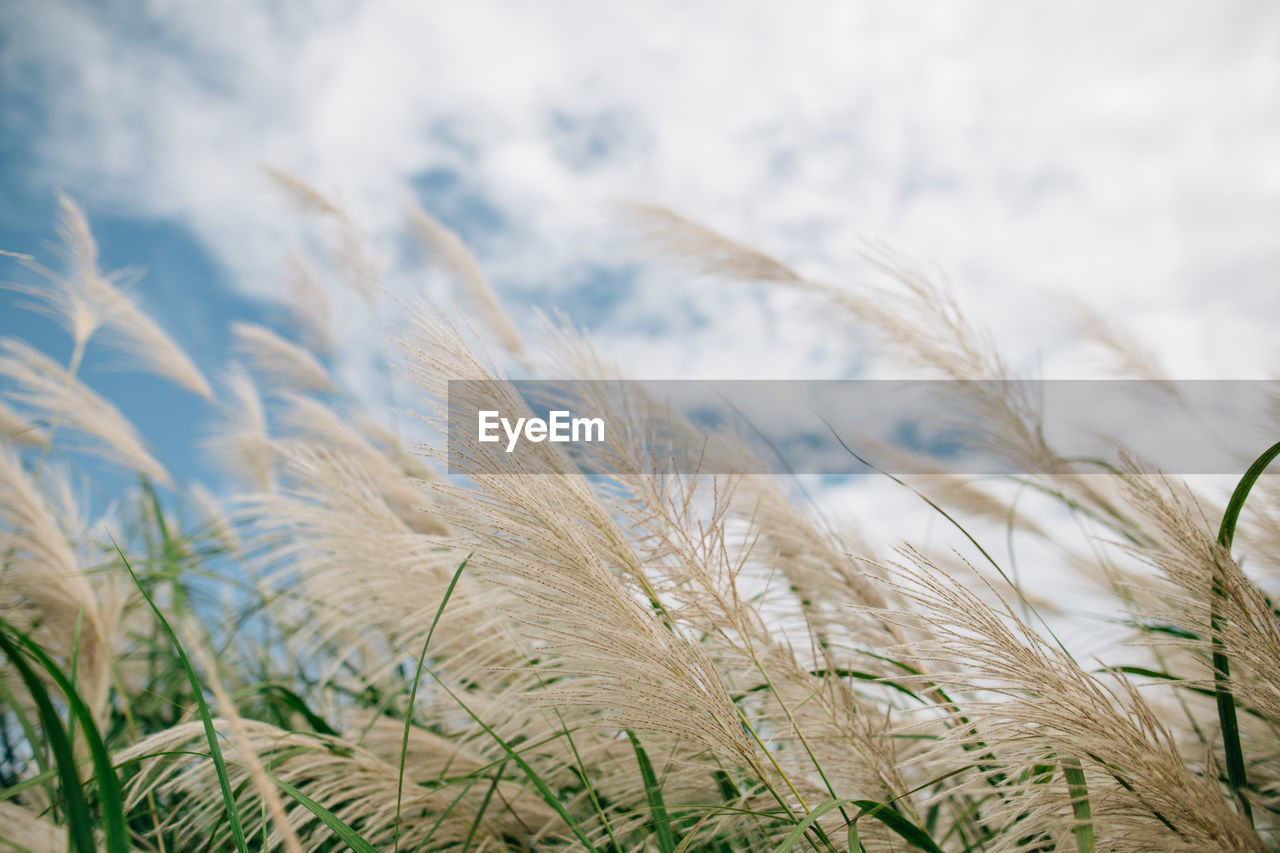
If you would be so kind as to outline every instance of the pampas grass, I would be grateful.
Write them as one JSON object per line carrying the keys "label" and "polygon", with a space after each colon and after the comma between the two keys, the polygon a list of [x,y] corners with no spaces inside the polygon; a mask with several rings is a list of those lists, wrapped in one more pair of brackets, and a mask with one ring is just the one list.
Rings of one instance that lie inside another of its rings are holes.
{"label": "pampas grass", "polygon": [[59,233],[62,243],[60,250],[67,271],[58,273],[36,262],[28,256],[20,256],[24,263],[44,279],[44,285],[6,285],[36,300],[26,305],[56,320],[72,337],[75,349],[68,372],[75,375],[88,340],[101,330],[108,344],[125,356],[124,365],[131,368],[156,373],[207,399],[212,399],[212,392],[206,379],[186,354],[154,320],[141,309],[122,287],[139,274],[129,270],[102,272],[98,265],[98,246],[83,211],[70,199],[60,194],[58,198],[61,213]]}
{"label": "pampas grass", "polygon": [[8,399],[33,413],[45,423],[50,434],[60,427],[75,431],[79,447],[123,467],[128,468],[159,483],[170,484],[169,476],[159,462],[151,456],[135,426],[113,405],[80,381],[68,370],[25,342],[14,338],[2,338],[0,342],[0,376],[9,382]]}
{"label": "pampas grass", "polygon": [[[196,394],[213,395],[196,368],[97,265],[97,245],[81,210],[61,198],[65,273],[23,259],[45,279],[20,290],[65,327],[75,346],[65,367],[20,339],[0,344],[0,615],[8,657],[0,684],[0,840],[26,848],[363,850],[824,851],[1265,850],[1280,844],[1280,618],[1265,589],[1274,582],[1280,494],[1265,480],[1230,503],[1144,468],[1138,446],[1126,466],[1087,476],[1066,471],[1017,385],[962,380],[1011,378],[995,341],[973,325],[949,293],[887,251],[871,252],[881,282],[852,288],[808,280],[781,262],[660,208],[632,210],[655,249],[700,273],[803,289],[878,336],[900,368],[958,380],[954,403],[985,425],[987,444],[1026,473],[1012,478],[1056,507],[1057,517],[1038,515],[987,484],[949,474],[883,479],[956,534],[957,550],[914,544],[878,553],[875,531],[833,526],[785,479],[754,474],[645,474],[645,423],[733,471],[761,470],[731,437],[706,448],[700,433],[639,395],[619,403],[615,457],[589,477],[549,443],[537,446],[538,474],[510,475],[457,436],[474,469],[465,479],[443,475],[444,448],[432,440],[408,450],[333,381],[320,356],[264,327],[238,322],[230,365],[206,448],[236,491],[218,496],[198,484],[178,490],[122,413],[76,379],[90,337],[111,328],[118,348]],[[398,335],[422,428],[441,424],[449,379],[477,379],[475,404],[514,411],[524,404],[464,324],[421,304]],[[617,379],[573,330],[546,325],[538,337],[521,338],[458,236],[418,210],[411,227],[470,293],[486,330],[526,371]],[[1036,557],[1092,586],[1111,635],[1084,654],[1073,640],[1087,616],[1021,587],[999,549],[966,526],[995,521],[1014,536],[1045,543]],[[345,209],[297,179],[277,171],[275,180],[301,209],[333,225],[332,257],[342,277],[372,303],[381,291],[358,229]],[[110,539],[84,524],[66,473],[86,450],[136,472],[138,488],[122,496]],[[1124,370],[1155,378],[1159,368],[1112,323],[1095,335]]]}

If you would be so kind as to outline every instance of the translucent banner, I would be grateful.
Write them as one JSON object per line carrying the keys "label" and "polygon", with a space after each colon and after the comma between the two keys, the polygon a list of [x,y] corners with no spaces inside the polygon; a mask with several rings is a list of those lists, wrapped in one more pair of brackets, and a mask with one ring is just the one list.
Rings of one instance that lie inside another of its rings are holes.
{"label": "translucent banner", "polygon": [[590,474],[795,473],[808,474],[927,473],[1012,474],[1070,470],[1098,474],[1135,458],[1147,469],[1180,475],[1241,473],[1261,451],[1280,438],[1280,381],[994,380],[682,381],[529,380],[525,381],[464,381],[449,382],[448,417],[449,471],[460,474],[545,474],[572,470]]}

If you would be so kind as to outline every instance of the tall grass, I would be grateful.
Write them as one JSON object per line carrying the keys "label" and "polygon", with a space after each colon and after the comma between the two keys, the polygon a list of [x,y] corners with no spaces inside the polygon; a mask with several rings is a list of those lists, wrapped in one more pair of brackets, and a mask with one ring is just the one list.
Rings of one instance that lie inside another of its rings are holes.
{"label": "tall grass", "polygon": [[[21,340],[0,341],[0,653],[0,841],[29,850],[439,850],[744,851],[1260,850],[1277,847],[1280,806],[1280,616],[1265,591],[1280,563],[1280,493],[1263,472],[1280,449],[1266,450],[1227,501],[1144,469],[1137,446],[1127,467],[1084,477],[1067,471],[1039,428],[1034,403],[994,384],[972,384],[964,400],[1019,469],[1018,484],[1047,497],[1081,534],[1024,515],[1009,492],[953,476],[883,484],[915,492],[920,510],[957,530],[957,550],[910,545],[877,556],[858,529],[835,531],[788,480],[761,475],[581,475],[549,451],[545,473],[517,476],[480,467],[465,479],[444,476],[438,443],[405,449],[339,389],[320,355],[266,327],[237,324],[235,354],[209,453],[242,490],[217,499],[201,488],[178,488],[122,413],[78,378],[88,341],[99,337],[198,395],[214,396],[210,383],[99,264],[89,223],[71,200],[62,199],[63,270],[25,260],[44,280],[18,288],[68,329],[74,353],[65,366]],[[880,258],[883,286],[857,289],[811,281],[773,259],[662,210],[637,209],[651,240],[703,272],[803,289],[829,301],[905,363],[954,380],[1010,376],[999,353],[946,293],[900,262]],[[523,341],[459,238],[424,213],[413,220],[428,249],[472,291],[481,321],[524,373],[571,370],[586,378],[615,376],[570,329]],[[1055,632],[1090,617],[1046,604],[1018,582],[1029,574],[974,530],[975,520],[996,519],[1089,585],[1118,640],[1087,659]],[[425,419],[439,416],[449,379],[502,379],[500,370],[450,319],[419,305],[398,340]],[[376,274],[349,215],[310,187],[278,175],[302,209],[335,225],[334,262],[355,289],[376,301]],[[87,451],[135,474],[139,485],[109,518],[87,522],[72,483]],[[639,457],[618,459],[617,471],[644,468]],[[633,399],[636,417],[667,417]],[[330,341],[327,328],[298,336]]]}

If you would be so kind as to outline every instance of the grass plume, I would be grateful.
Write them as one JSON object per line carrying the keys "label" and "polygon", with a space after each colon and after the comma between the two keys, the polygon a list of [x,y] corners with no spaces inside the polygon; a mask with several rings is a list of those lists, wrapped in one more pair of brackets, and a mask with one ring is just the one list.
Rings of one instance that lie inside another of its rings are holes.
{"label": "grass plume", "polygon": [[[876,546],[877,531],[837,521],[786,478],[756,474],[745,440],[707,436],[642,395],[577,402],[618,406],[612,455],[588,473],[550,442],[535,448],[536,473],[511,476],[464,434],[451,449],[476,463],[467,477],[448,475],[440,434],[451,379],[489,380],[468,389],[477,408],[530,411],[476,338],[493,337],[530,374],[618,379],[579,332],[549,324],[533,335],[507,315],[460,237],[420,210],[406,224],[471,293],[481,334],[431,306],[410,303],[398,340],[417,415],[367,411],[318,353],[262,325],[235,325],[235,357],[217,391],[120,289],[124,274],[102,274],[87,217],[68,199],[60,199],[63,269],[56,273],[22,255],[42,283],[19,286],[33,307],[60,320],[75,347],[66,367],[20,338],[0,340],[0,640],[0,841],[33,849],[246,850],[649,851],[699,853],[776,849],[838,851],[1271,850],[1280,842],[1280,619],[1274,604],[1280,494],[1262,473],[1276,447],[1250,470],[1230,500],[1146,468],[1139,447],[1123,449],[1125,463],[1088,476],[1067,469],[998,349],[945,288],[884,249],[868,253],[878,280],[851,286],[812,281],[782,262],[661,208],[633,209],[650,244],[698,274],[796,288],[834,307],[828,322],[875,333],[893,364],[954,380],[954,404],[984,426],[984,441],[1024,472],[1003,485],[944,473],[879,482],[940,522],[941,540]],[[90,337],[110,328],[151,368],[216,401],[222,414],[205,447],[235,491],[177,488],[131,422],[77,377]],[[380,287],[360,230],[343,206],[286,173],[272,177],[302,211],[333,227],[331,255],[340,277],[373,303]],[[120,493],[108,535],[81,520],[74,451],[90,451],[139,474],[140,486]],[[1094,618],[1023,585],[1022,577],[1054,570],[1090,586],[1107,630],[1081,637]],[[650,430],[732,474],[645,473]],[[1162,380],[1158,365],[1112,324],[1093,336],[1126,372]],[[1030,541],[1036,567],[1012,566],[1014,547]],[[325,318],[311,317],[313,337],[326,342]]]}

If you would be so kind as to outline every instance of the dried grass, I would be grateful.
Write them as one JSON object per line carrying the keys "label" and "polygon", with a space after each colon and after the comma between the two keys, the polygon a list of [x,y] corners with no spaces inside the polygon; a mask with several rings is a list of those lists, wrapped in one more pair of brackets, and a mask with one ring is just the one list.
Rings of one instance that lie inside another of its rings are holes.
{"label": "dried grass", "polygon": [[[1093,586],[1119,640],[1085,659],[1054,633],[1083,616],[1012,584],[991,550],[904,547],[878,555],[872,531],[834,530],[780,478],[757,475],[738,441],[700,447],[703,435],[642,396],[581,401],[620,406],[615,456],[589,477],[549,443],[531,458],[542,473],[513,476],[464,440],[452,449],[473,464],[467,479],[439,474],[445,450],[429,440],[415,458],[360,416],[310,351],[259,326],[237,325],[238,349],[267,385],[266,399],[244,369],[230,371],[210,452],[243,488],[230,500],[191,490],[199,524],[179,524],[168,479],[127,420],[65,368],[20,340],[4,341],[0,369],[19,414],[0,409],[0,615],[76,672],[75,687],[93,709],[127,784],[130,843],[141,849],[228,849],[225,797],[231,796],[253,849],[333,850],[337,826],[376,850],[766,850],[796,841],[815,850],[843,850],[850,820],[864,849],[1197,851],[1273,849],[1280,829],[1280,619],[1266,591],[1275,582],[1277,491],[1260,484],[1233,556],[1213,532],[1221,505],[1135,463],[1106,477],[1069,474],[1040,432],[1036,407],[1011,384],[964,382],[1010,376],[991,338],[972,327],[948,293],[882,250],[872,256],[886,285],[845,288],[809,281],[778,261],[661,209],[638,210],[651,239],[700,273],[801,287],[845,309],[850,321],[876,329],[901,364],[958,381],[956,403],[986,425],[990,444],[1029,473],[1021,478],[1082,523],[1080,542],[1055,539],[1061,529],[971,481],[947,474],[913,480],[922,511],[985,520],[1051,545],[1060,569]],[[518,412],[524,404],[497,368],[442,313],[418,304],[400,342],[433,424],[441,422],[450,379],[482,379],[467,404]],[[58,800],[31,709],[6,662],[1,814],[18,844],[74,817],[46,807]],[[71,488],[49,472],[69,430],[147,478],[115,557],[79,524]],[[39,297],[81,344],[105,322],[96,244],[78,207],[62,203],[70,272]],[[124,552],[139,569],[139,587],[181,623],[216,699],[230,788],[221,789],[195,699],[147,611],[119,590]],[[514,354],[527,349],[458,237],[419,211],[413,221],[434,257],[471,288],[488,329]],[[301,207],[338,224],[341,268],[372,299],[372,274],[349,216],[325,196],[282,172],[274,177]],[[643,474],[649,430],[712,455],[730,474]],[[551,373],[618,378],[573,331],[549,328],[541,334]],[[1247,777],[1242,787],[1229,777],[1214,652],[1226,656]],[[1154,378],[1155,365],[1113,330],[1099,337],[1133,371]],[[237,621],[224,623],[197,599],[214,583]],[[136,346],[165,352],[155,335],[124,323]]]}

